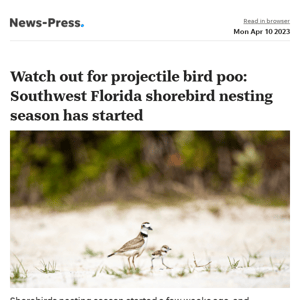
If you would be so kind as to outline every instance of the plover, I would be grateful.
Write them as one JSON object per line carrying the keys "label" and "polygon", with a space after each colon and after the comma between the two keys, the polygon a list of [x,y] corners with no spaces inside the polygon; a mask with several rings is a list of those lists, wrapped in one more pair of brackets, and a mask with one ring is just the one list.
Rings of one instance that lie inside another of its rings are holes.
{"label": "plover", "polygon": [[170,268],[169,267],[165,265],[163,260],[164,256],[168,253],[169,250],[172,250],[169,246],[165,245],[163,245],[161,249],[161,250],[154,251],[151,256],[152,257],[151,260],[151,269],[153,269],[153,260],[159,258],[161,258],[162,262],[162,264],[168,269],[172,269]]}
{"label": "plover", "polygon": [[143,252],[147,246],[148,238],[148,230],[153,230],[149,222],[143,222],[141,226],[140,232],[137,237],[129,241],[123,245],[120,249],[109,255],[107,256],[110,257],[116,255],[126,256],[128,257],[129,267],[131,270],[131,266],[130,259],[132,256],[132,262],[135,269],[134,261],[135,257],[139,257]]}

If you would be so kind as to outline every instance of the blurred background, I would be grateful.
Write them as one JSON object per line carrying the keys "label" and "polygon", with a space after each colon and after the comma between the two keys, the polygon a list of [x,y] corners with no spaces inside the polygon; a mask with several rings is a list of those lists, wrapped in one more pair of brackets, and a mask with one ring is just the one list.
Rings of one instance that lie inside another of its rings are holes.
{"label": "blurred background", "polygon": [[11,206],[36,205],[45,205],[56,210],[89,205],[97,205],[108,202],[123,203],[133,203],[141,201],[152,204],[156,202],[170,204],[189,199],[210,197],[214,195],[239,195],[251,203],[279,206],[289,204],[290,184],[290,133],[286,131],[199,131],[143,132],[119,131],[11,131]]}

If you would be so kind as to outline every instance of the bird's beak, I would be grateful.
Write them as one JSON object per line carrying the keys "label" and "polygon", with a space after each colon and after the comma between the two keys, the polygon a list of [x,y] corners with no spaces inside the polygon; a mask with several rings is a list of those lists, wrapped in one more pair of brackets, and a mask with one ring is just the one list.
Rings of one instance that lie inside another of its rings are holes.
{"label": "bird's beak", "polygon": [[170,247],[169,250],[172,250]]}
{"label": "bird's beak", "polygon": [[153,230],[152,227],[148,227],[149,230]]}

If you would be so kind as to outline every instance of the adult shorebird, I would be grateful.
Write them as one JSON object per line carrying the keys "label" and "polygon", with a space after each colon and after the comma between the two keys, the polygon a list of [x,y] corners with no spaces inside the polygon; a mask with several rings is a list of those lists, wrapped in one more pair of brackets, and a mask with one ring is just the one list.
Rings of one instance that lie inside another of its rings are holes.
{"label": "adult shorebird", "polygon": [[107,256],[110,257],[116,255],[127,256],[128,258],[129,266],[130,270],[131,268],[130,258],[132,257],[132,262],[135,269],[134,259],[140,256],[143,252],[147,246],[148,238],[148,230],[153,230],[149,222],[143,222],[141,226],[140,232],[137,237],[129,241],[123,245],[120,249],[109,255]]}
{"label": "adult shorebird", "polygon": [[151,269],[153,269],[153,260],[159,258],[161,258],[162,262],[162,264],[168,269],[172,269],[170,268],[169,267],[165,265],[163,260],[164,256],[168,253],[168,251],[172,250],[171,248],[166,245],[163,245],[161,249],[161,250],[154,251],[151,256],[152,257],[151,260]]}

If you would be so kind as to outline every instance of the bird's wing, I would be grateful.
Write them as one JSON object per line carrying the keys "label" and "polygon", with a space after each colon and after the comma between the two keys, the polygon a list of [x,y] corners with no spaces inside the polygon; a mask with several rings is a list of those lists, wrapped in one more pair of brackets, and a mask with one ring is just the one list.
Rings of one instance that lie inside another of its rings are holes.
{"label": "bird's wing", "polygon": [[126,243],[118,250],[115,252],[123,253],[121,252],[126,252],[126,251],[142,247],[143,246],[145,241],[144,241],[143,237],[137,236],[137,237],[131,240]]}
{"label": "bird's wing", "polygon": [[161,250],[157,250],[153,252],[152,255],[152,256],[161,255]]}

